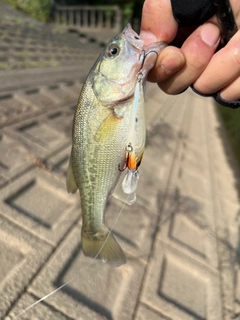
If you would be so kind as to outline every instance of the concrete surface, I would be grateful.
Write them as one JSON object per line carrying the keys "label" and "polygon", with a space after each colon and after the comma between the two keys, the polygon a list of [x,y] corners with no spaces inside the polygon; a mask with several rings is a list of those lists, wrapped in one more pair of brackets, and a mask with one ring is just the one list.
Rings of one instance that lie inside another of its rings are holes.
{"label": "concrete surface", "polygon": [[[178,96],[166,96],[154,85],[148,85],[146,97],[147,145],[140,171],[140,177],[136,203],[132,207],[125,205],[110,197],[106,212],[106,222],[109,227],[115,225],[113,232],[127,255],[127,264],[116,269],[87,258],[82,254],[80,238],[81,226],[81,213],[78,195],[67,194],[65,183],[71,140],[72,120],[82,82],[95,59],[88,60],[78,77],[69,78],[74,65],[55,70],[58,76],[44,84],[41,79],[31,81],[31,70],[21,70],[26,85],[22,87],[21,80],[15,81],[14,86],[0,90],[0,304],[0,319],[57,320],[93,319],[142,320],[148,319],[181,320],[201,320],[240,319],[240,210],[238,185],[240,174],[212,99],[199,97],[190,90]],[[63,288],[24,312],[30,305],[64,284]],[[3,71],[8,79],[14,79],[14,72]],[[116,225],[115,221],[120,210],[121,214]]]}

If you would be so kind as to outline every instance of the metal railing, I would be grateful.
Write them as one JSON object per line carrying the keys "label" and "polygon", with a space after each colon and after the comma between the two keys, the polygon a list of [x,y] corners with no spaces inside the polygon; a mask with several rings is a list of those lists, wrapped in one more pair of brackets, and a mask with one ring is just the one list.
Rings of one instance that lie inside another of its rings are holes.
{"label": "metal railing", "polygon": [[122,12],[118,6],[85,6],[82,5],[78,6],[56,6],[54,9],[54,22],[60,24],[67,25],[73,27],[80,28],[85,30],[89,29],[94,30],[110,29],[115,32],[119,32],[123,26],[121,25],[122,19]]}

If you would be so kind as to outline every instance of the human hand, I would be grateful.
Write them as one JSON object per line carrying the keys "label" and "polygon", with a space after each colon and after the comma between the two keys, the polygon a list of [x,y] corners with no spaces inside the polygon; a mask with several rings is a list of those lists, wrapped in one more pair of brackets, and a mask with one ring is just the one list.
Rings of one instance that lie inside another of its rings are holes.
{"label": "human hand", "polygon": [[[221,98],[228,100],[240,100],[240,30],[233,36],[226,46],[215,53],[220,40],[220,32],[217,19],[214,17],[200,26],[194,29],[189,27],[178,29],[178,25],[173,17],[170,0],[146,0],[143,8],[142,19],[141,36],[147,43],[155,41],[165,41],[169,43],[176,37],[182,44],[181,49],[171,46],[166,47],[161,53],[154,68],[149,75],[148,81],[156,82],[163,91],[170,94],[176,94],[182,92],[192,83],[196,90],[203,94],[211,94],[221,90]],[[240,28],[240,0],[230,0],[238,28]]]}

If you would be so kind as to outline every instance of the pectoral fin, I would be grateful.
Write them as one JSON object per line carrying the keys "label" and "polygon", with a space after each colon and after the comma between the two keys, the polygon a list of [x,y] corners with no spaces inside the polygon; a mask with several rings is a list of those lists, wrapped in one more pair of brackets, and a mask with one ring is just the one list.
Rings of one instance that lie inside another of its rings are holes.
{"label": "pectoral fin", "polygon": [[75,181],[72,168],[72,164],[71,155],[70,157],[69,164],[67,172],[67,191],[70,193],[74,193],[72,194],[76,193],[76,192],[78,188]]}
{"label": "pectoral fin", "polygon": [[108,116],[103,122],[99,128],[96,135],[95,136],[95,140],[100,143],[104,143],[107,140],[111,139],[116,134],[118,127],[119,121],[121,121],[121,119],[117,118],[113,112],[111,112]]}

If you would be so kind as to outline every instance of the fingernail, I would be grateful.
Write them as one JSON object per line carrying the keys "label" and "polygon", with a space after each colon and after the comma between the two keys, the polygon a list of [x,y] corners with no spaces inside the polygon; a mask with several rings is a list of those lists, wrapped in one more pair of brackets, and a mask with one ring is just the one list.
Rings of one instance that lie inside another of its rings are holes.
{"label": "fingernail", "polygon": [[220,38],[220,32],[219,28],[215,25],[211,23],[205,23],[201,28],[201,37],[203,41],[204,42],[208,45],[213,47],[214,46],[216,45]]}
{"label": "fingernail", "polygon": [[165,74],[170,74],[177,71],[183,64],[185,59],[183,55],[175,52],[169,52],[167,56],[163,58],[163,59],[160,65],[160,68],[164,70]]}

